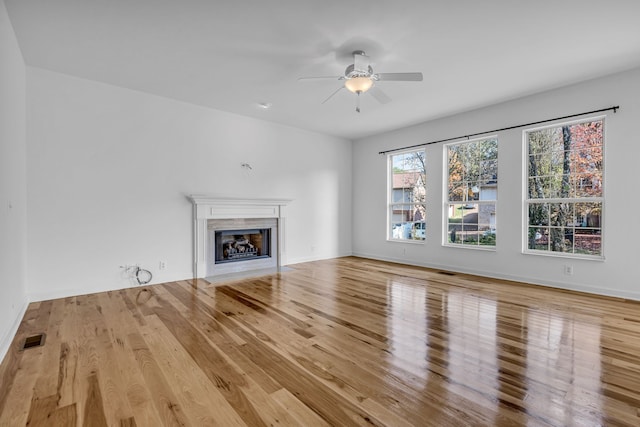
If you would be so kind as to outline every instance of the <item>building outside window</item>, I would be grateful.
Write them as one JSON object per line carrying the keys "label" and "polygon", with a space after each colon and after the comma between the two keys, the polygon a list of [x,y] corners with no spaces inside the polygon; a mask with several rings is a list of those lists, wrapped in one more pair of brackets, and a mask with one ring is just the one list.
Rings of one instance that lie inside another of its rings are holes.
{"label": "building outside window", "polygon": [[604,119],[589,120],[558,125],[525,131],[524,135],[527,157],[527,177],[525,201],[526,222],[525,237],[525,253],[547,254],[578,257],[595,258],[603,258],[602,233],[602,218],[604,199],[603,169],[604,165]]}
{"label": "building outside window", "polygon": [[396,154],[389,154],[388,222],[387,235],[388,240],[413,241],[424,241],[426,236],[426,207],[425,203],[426,197],[426,176],[425,161],[426,157],[424,149],[420,149]]}
{"label": "building outside window", "polygon": [[444,239],[445,245],[479,248],[495,248],[497,235],[496,205],[497,201],[498,179],[498,141],[496,137],[486,138],[445,145],[445,150],[447,165],[446,175],[447,189],[445,196],[445,206],[447,222],[446,233]]}

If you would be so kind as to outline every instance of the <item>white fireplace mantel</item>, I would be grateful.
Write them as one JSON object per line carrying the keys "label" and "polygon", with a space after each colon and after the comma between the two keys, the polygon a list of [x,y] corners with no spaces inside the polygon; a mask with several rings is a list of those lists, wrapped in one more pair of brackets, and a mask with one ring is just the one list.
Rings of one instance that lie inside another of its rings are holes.
{"label": "white fireplace mantel", "polygon": [[278,223],[276,259],[278,270],[282,265],[286,265],[286,251],[284,235],[285,223],[285,207],[292,200],[284,199],[241,198],[201,195],[191,195],[187,197],[192,203],[193,207],[194,233],[194,277],[203,278],[207,276],[207,259],[209,255],[207,245],[207,219],[276,218]]}

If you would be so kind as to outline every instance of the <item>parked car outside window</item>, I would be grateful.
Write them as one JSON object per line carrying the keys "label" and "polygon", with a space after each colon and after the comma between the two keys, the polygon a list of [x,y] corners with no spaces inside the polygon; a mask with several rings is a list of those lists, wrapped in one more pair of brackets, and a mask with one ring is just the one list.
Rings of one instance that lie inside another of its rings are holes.
{"label": "parked car outside window", "polygon": [[426,223],[423,221],[418,221],[413,224],[412,231],[412,235],[414,239],[421,239],[421,240],[425,239],[426,235]]}

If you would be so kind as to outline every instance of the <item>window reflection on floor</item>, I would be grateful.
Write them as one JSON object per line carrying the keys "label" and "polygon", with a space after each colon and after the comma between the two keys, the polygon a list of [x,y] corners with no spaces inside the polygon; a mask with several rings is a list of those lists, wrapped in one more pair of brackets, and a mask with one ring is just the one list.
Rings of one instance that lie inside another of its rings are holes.
{"label": "window reflection on floor", "polygon": [[488,398],[484,405],[493,400],[499,383],[497,379],[498,371],[498,363],[496,355],[496,301],[461,292],[449,294],[447,302],[447,315],[449,331],[449,344],[448,348],[449,370],[451,380],[451,387],[458,393],[464,393],[464,387],[470,387]]}
{"label": "window reflection on floor", "polygon": [[388,283],[388,290],[389,308],[391,312],[388,318],[388,334],[392,341],[393,348],[391,353],[397,365],[403,366],[414,374],[425,380],[426,362],[428,347],[426,301],[426,290],[423,284],[411,284],[395,280]]}
{"label": "window reflection on floor", "polygon": [[[528,313],[527,322],[528,337],[527,344],[527,374],[529,391],[525,404],[538,409],[543,408],[554,419],[564,419],[569,423],[581,419],[593,419],[594,414],[602,413],[601,409],[602,403],[599,394],[589,393],[585,390],[597,390],[601,379],[600,325],[589,323],[588,319],[565,320],[566,314],[558,314],[533,311]],[[575,402],[584,407],[585,402],[589,402],[589,412],[575,413],[570,402]]]}

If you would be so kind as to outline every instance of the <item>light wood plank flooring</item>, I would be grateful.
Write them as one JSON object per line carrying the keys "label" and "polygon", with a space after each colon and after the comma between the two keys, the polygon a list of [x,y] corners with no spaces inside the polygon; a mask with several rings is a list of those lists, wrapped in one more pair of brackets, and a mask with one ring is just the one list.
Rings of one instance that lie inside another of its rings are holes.
{"label": "light wood plank flooring", "polygon": [[[640,426],[640,303],[458,274],[448,275],[437,271],[349,257],[295,265],[290,272],[212,285],[204,281],[183,281],[34,303],[30,305],[11,349],[0,367],[0,426],[7,426],[376,426],[598,426]],[[46,332],[45,346],[18,351],[26,336]]]}

